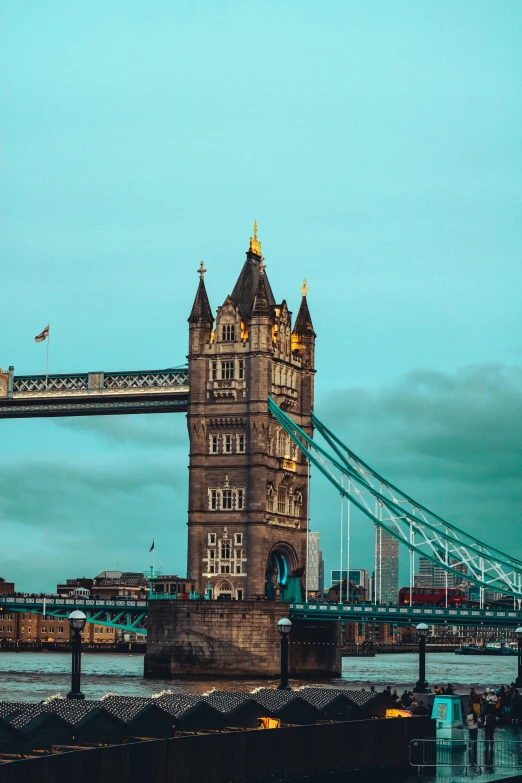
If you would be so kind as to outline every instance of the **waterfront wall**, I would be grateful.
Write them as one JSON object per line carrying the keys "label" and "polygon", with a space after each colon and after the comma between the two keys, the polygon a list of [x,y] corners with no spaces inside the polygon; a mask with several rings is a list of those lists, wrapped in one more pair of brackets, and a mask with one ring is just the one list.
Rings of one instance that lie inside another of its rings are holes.
{"label": "waterfront wall", "polygon": [[[147,677],[167,678],[175,676],[272,678],[278,676],[280,671],[280,636],[277,630],[277,621],[288,615],[289,603],[262,601],[197,601],[185,602],[156,600],[149,603],[147,652],[144,664],[144,672]],[[329,677],[341,675],[340,623],[300,620],[294,622],[290,640],[289,670],[292,677]]]}
{"label": "waterfront wall", "polygon": [[198,735],[85,750],[13,762],[0,766],[0,783],[53,783],[107,781],[114,783],[142,783],[145,779],[159,783],[194,783],[201,780],[210,783],[242,783],[255,780],[259,783],[268,783],[361,769],[403,769],[408,767],[408,747],[411,739],[435,736],[434,721],[426,717],[361,721],[204,735]]}

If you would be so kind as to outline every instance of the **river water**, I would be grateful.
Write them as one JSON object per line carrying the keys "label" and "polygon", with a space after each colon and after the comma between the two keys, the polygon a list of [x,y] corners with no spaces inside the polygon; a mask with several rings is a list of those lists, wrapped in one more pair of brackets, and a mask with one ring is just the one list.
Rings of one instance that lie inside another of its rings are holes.
{"label": "river water", "polygon": [[[85,653],[82,657],[82,689],[87,699],[96,699],[111,691],[122,695],[149,696],[164,689],[180,692],[202,693],[211,688],[234,690],[251,690],[262,685],[266,687],[277,685],[277,681],[241,680],[150,680],[143,677],[143,655]],[[71,656],[64,653],[0,652],[0,700],[19,701],[38,701],[58,693],[66,695],[70,688]],[[427,654],[426,673],[430,685],[452,682],[462,694],[472,685],[480,687],[511,683],[516,675],[517,657],[457,656],[453,653]],[[315,684],[329,684],[338,687],[384,687],[388,684],[399,689],[411,689],[418,676],[418,660],[415,654],[382,654],[372,658],[343,658],[343,678],[327,680],[317,680]],[[297,681],[292,685],[300,685],[303,681]]]}

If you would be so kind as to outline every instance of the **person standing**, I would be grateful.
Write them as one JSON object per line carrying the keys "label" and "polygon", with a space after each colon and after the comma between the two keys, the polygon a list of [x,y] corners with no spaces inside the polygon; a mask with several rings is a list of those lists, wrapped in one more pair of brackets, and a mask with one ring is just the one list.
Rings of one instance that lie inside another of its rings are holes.
{"label": "person standing", "polygon": [[469,732],[469,744],[470,764],[476,764],[477,750],[478,731],[479,725],[477,716],[474,710],[470,708],[466,717],[466,726]]}
{"label": "person standing", "polygon": [[488,751],[493,752],[494,744],[494,734],[496,727],[496,716],[494,711],[492,708],[488,708],[484,721],[485,739],[485,750],[486,754]]}
{"label": "person standing", "polygon": [[473,711],[477,719],[480,717],[481,708],[480,699],[480,695],[472,688],[469,695],[468,707],[470,711]]}

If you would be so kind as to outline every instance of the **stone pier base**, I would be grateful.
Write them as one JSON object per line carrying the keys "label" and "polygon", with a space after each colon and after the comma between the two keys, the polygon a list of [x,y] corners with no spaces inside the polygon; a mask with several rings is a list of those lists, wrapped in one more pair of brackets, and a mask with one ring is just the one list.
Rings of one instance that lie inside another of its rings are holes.
{"label": "stone pier base", "polygon": [[[146,677],[167,678],[182,676],[216,677],[277,678],[280,672],[280,636],[277,630],[278,619],[288,616],[288,603],[265,601],[192,601],[154,600],[149,602],[147,652],[143,671]],[[289,641],[289,672],[291,677],[306,677],[321,678],[339,676],[341,672],[340,626],[337,622],[297,620],[293,625]]]}

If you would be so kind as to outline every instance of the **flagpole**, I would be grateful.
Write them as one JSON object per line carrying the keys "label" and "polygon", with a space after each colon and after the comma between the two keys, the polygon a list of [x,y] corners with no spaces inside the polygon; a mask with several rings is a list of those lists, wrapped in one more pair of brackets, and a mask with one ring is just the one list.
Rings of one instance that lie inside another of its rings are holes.
{"label": "flagpole", "polygon": [[50,321],[47,326],[48,330],[47,340],[46,355],[46,375],[45,388],[47,391],[48,385],[48,371],[49,355],[50,333]]}

